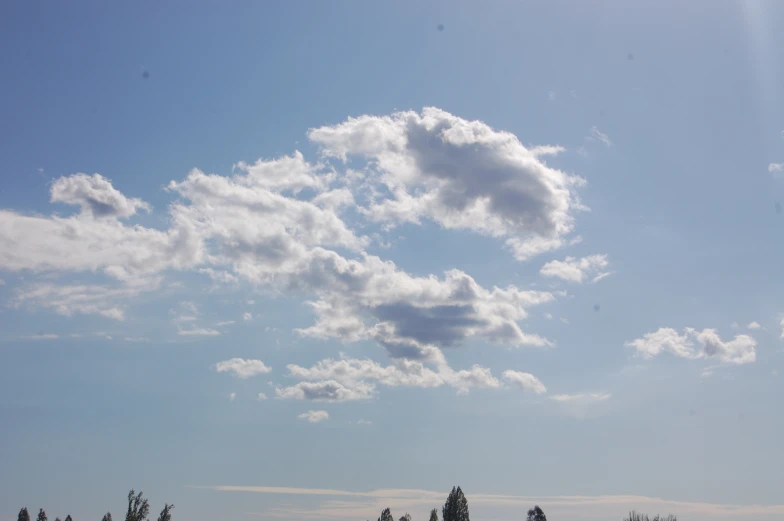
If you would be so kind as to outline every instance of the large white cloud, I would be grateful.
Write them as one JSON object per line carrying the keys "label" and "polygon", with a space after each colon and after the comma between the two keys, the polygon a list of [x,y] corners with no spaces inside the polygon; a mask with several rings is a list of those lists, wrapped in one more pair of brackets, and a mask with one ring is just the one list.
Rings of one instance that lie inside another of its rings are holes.
{"label": "large white cloud", "polygon": [[672,328],[661,328],[654,332],[648,333],[642,337],[626,343],[626,347],[633,347],[639,355],[647,359],[653,358],[664,352],[668,352],[680,358],[691,359],[706,359],[728,364],[742,364],[753,363],[756,359],[756,340],[748,335],[738,335],[731,341],[722,341],[715,329],[705,329],[701,331],[691,328],[685,328],[682,335]]}
{"label": "large white cloud", "polygon": [[546,393],[546,388],[542,382],[532,374],[528,373],[511,370],[506,370],[503,374],[504,380],[513,386],[523,391],[530,392],[537,394],[542,394]]}
{"label": "large white cloud", "polygon": [[389,116],[364,116],[349,119],[341,124],[312,129],[307,136],[321,147],[326,155],[346,160],[351,156],[361,156],[369,160],[378,172],[376,177],[365,181],[378,186],[364,211],[371,219],[391,225],[404,222],[419,223],[422,218],[431,219],[446,228],[467,229],[504,239],[520,260],[561,246],[574,225],[573,211],[583,208],[574,190],[583,180],[550,167],[540,160],[540,155],[559,152],[560,147],[527,149],[514,134],[495,130],[481,121],[468,121],[436,108],[425,108],[421,114],[412,111],[395,113]]}

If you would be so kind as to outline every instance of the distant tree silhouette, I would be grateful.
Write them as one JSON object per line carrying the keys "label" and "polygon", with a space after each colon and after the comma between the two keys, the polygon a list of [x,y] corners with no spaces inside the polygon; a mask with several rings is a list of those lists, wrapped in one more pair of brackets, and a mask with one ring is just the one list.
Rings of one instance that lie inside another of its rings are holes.
{"label": "distant tree silhouette", "polygon": [[37,521],[47,521],[47,516],[44,510],[42,508],[38,510],[40,511],[39,512],[37,517]]}
{"label": "distant tree silhouette", "polygon": [[429,521],[439,521],[438,518],[438,516],[437,509],[435,508],[431,510],[430,515]]}
{"label": "distant tree silhouette", "polygon": [[125,521],[146,521],[149,513],[149,507],[148,500],[142,497],[143,493],[141,491],[136,495],[135,490],[131,489],[128,495],[128,508]]}
{"label": "distant tree silhouette", "polygon": [[649,518],[649,516],[645,514],[639,513],[635,511],[631,511],[628,516],[624,518],[624,521],[677,521],[677,517],[671,514],[666,517],[664,517],[657,515],[653,518]]}
{"label": "distant tree silhouette", "polygon": [[389,508],[387,508],[382,511],[381,515],[378,520],[379,521],[394,521]]}
{"label": "distant tree silhouette", "polygon": [[56,516],[55,521],[61,521],[59,517],[57,517]]}
{"label": "distant tree silhouette", "polygon": [[30,516],[26,507],[21,509],[18,515],[18,521],[30,521]]}
{"label": "distant tree silhouette", "polygon": [[410,514],[407,513],[398,520],[400,521],[411,521],[411,517]]}
{"label": "distant tree silhouette", "polygon": [[453,488],[448,497],[445,504],[442,509],[442,517],[443,521],[470,521],[467,501],[460,487],[453,487]]}
{"label": "distant tree silhouette", "polygon": [[548,521],[544,513],[538,505],[528,511],[527,521]]}
{"label": "distant tree silhouette", "polygon": [[102,521],[112,521],[112,516],[110,512],[108,512],[103,516]]}
{"label": "distant tree silhouette", "polygon": [[71,516],[69,515],[67,515],[65,519],[65,521],[73,521]]}
{"label": "distant tree silhouette", "polygon": [[171,521],[172,515],[171,516],[171,511],[174,507],[174,505],[165,504],[164,508],[161,512],[158,518],[158,521]]}

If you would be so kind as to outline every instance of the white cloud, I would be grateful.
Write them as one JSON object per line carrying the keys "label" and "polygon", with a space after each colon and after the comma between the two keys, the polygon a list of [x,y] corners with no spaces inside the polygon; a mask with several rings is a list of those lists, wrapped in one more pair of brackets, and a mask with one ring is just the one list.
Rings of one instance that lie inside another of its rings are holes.
{"label": "white cloud", "polygon": [[307,412],[299,415],[298,418],[306,420],[311,423],[318,423],[326,420],[329,418],[329,414],[325,411],[321,410],[311,410]]}
{"label": "white cloud", "polygon": [[780,327],[782,328],[782,332],[780,338],[784,339],[784,318],[782,318],[780,322]]}
{"label": "white cloud", "polygon": [[759,329],[762,327],[761,326],[758,322],[754,321],[751,321],[747,326],[748,329],[753,330]]}
{"label": "white cloud", "polygon": [[236,323],[234,320],[231,320],[227,321],[221,321],[217,323],[216,322],[216,327],[222,327],[226,326],[233,325]]}
{"label": "white cloud", "polygon": [[[685,328],[683,335],[671,328],[661,328],[654,332],[645,334],[644,337],[628,342],[624,345],[634,348],[639,356],[647,359],[651,359],[666,351],[680,358],[691,359],[704,359],[713,360],[727,364],[742,364],[753,363],[756,359],[756,340],[748,335],[737,335],[733,340],[725,342],[721,340],[715,329],[705,329],[698,331],[692,328]],[[695,342],[699,345],[701,349],[696,349]]]}
{"label": "white cloud", "polygon": [[557,394],[550,397],[552,400],[560,402],[596,402],[605,401],[611,398],[611,394],[607,393],[580,393],[576,394]]}
{"label": "white cloud", "polygon": [[593,282],[597,282],[611,273],[606,272],[602,273],[601,271],[607,268],[609,264],[606,254],[597,254],[578,259],[573,257],[566,257],[564,261],[554,260],[547,263],[540,269],[540,274],[547,277],[556,277],[571,282],[582,283],[586,278],[593,277]]}
{"label": "white cloud", "polygon": [[251,313],[250,312],[246,312],[244,313],[243,314],[243,320],[246,321],[252,321],[253,319],[253,317]]}
{"label": "white cloud", "polygon": [[495,130],[480,121],[468,121],[436,108],[425,108],[421,114],[411,111],[382,117],[364,116],[349,119],[341,124],[313,129],[307,134],[312,141],[321,146],[325,155],[347,160],[348,156],[360,156],[369,160],[375,173],[363,180],[371,185],[374,196],[362,210],[370,219],[392,226],[403,222],[418,223],[425,217],[451,229],[466,229],[504,239],[520,260],[560,246],[573,227],[573,211],[582,208],[573,188],[585,184],[583,180],[549,167],[543,163],[511,133]]}
{"label": "white cloud", "polygon": [[269,374],[272,369],[264,364],[261,360],[253,359],[234,358],[219,362],[215,366],[216,371],[220,373],[226,372],[240,379],[245,379],[263,374]]}
{"label": "white cloud", "polygon": [[90,175],[81,173],[62,177],[54,181],[51,187],[51,201],[81,206],[81,214],[97,218],[103,217],[126,218],[132,216],[139,210],[150,211],[150,206],[146,203],[139,199],[127,198],[120,192],[114,188],[109,180],[98,174]]}
{"label": "white cloud", "polygon": [[606,134],[602,132],[594,125],[590,130],[588,137],[586,139],[590,141],[598,141],[604,144],[608,147],[612,145],[612,141],[610,139]]}
{"label": "white cloud", "polygon": [[69,316],[76,314],[94,314],[121,321],[125,318],[124,307],[122,303],[143,293],[157,290],[160,286],[161,279],[157,277],[153,279],[133,279],[117,286],[84,284],[80,285],[60,285],[49,283],[41,283],[28,285],[17,289],[11,304],[17,307],[40,308],[50,308],[60,315]]}
{"label": "white cloud", "polygon": [[129,337],[127,336],[122,339],[127,342],[141,343],[145,343],[150,341],[148,338],[144,337]]}
{"label": "white cloud", "polygon": [[358,425],[371,425],[373,422],[369,420],[364,419],[360,419],[356,421],[357,426]]}
{"label": "white cloud", "polygon": [[208,328],[194,328],[192,329],[181,329],[177,331],[177,334],[181,336],[218,336],[222,333],[216,330]]}
{"label": "white cloud", "polygon": [[[468,229],[502,239],[522,258],[568,243],[575,212],[582,207],[574,190],[584,181],[546,166],[538,157],[562,150],[556,146],[525,148],[515,136],[429,107],[420,114],[408,112],[385,117],[363,117],[311,131],[309,136],[329,157],[363,156],[375,165],[363,170],[339,171],[326,163],[307,163],[300,154],[248,164],[239,163],[231,177],[192,171],[182,180],[169,182],[166,189],[178,199],[168,207],[166,230],[127,225],[122,219],[147,206],[118,192],[103,178],[72,176],[59,181],[54,199],[81,205],[82,212],[72,216],[30,216],[0,209],[0,270],[63,273],[100,273],[123,284],[86,290],[87,297],[48,298],[58,292],[39,292],[40,297],[20,300],[50,307],[62,313],[98,313],[118,319],[123,317],[122,300],[140,293],[134,284],[174,271],[195,271],[208,275],[216,284],[241,282],[259,291],[310,299],[317,321],[299,331],[304,335],[347,341],[376,340],[394,359],[421,360],[444,358],[439,349],[457,346],[471,338],[509,346],[549,346],[550,341],[520,328],[531,307],[556,299],[553,293],[522,290],[514,286],[484,287],[463,271],[451,270],[439,275],[413,276],[392,263],[364,252],[371,239],[357,234],[341,217],[342,210],[353,206],[351,215],[389,225],[428,218],[450,229]],[[455,387],[466,388],[483,378],[473,369],[448,375]],[[219,335],[219,331],[193,325],[178,335]],[[199,316],[182,308],[175,317],[178,328]]]}
{"label": "white cloud", "polygon": [[23,336],[22,339],[29,340],[49,340],[60,339],[59,335],[51,333],[42,333],[38,334]]}
{"label": "white cloud", "polygon": [[257,399],[260,401],[263,401],[268,399],[267,395],[265,393],[261,392],[260,391],[257,395]]}
{"label": "white cloud", "polygon": [[768,172],[770,173],[783,172],[784,170],[784,163],[770,163],[768,166]]}
{"label": "white cloud", "polygon": [[542,394],[546,393],[546,388],[543,383],[532,374],[510,370],[506,370],[503,374],[503,378],[507,383],[524,391],[536,394]]}
{"label": "white cloud", "polygon": [[232,401],[235,400],[236,396],[236,394],[237,393],[233,392],[229,394],[229,398],[231,402]]}
{"label": "white cloud", "polygon": [[357,382],[349,386],[340,383],[334,380],[327,380],[323,381],[311,382],[304,381],[289,387],[275,389],[276,397],[284,399],[309,400],[313,401],[338,402],[372,399],[375,395],[375,386],[364,382]]}

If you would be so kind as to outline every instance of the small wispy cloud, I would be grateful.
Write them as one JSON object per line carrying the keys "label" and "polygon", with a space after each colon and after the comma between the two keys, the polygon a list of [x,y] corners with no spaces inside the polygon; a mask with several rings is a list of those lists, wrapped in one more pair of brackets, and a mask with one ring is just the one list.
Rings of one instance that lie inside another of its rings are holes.
{"label": "small wispy cloud", "polygon": [[234,392],[233,392],[229,394],[229,397],[230,401],[234,401],[236,397],[236,393]]}
{"label": "small wispy cloud", "polygon": [[321,410],[309,410],[308,412],[298,415],[298,418],[301,419],[306,420],[311,423],[318,423],[326,420],[330,417],[327,411]]}
{"label": "small wispy cloud", "polygon": [[193,328],[195,329],[178,330],[177,334],[181,336],[217,336],[221,334],[219,331],[213,329],[207,328]]}
{"label": "small wispy cloud", "polygon": [[759,329],[762,327],[761,326],[758,322],[754,321],[751,321],[747,326],[748,329],[753,330]]}
{"label": "small wispy cloud", "polygon": [[127,342],[147,342],[151,341],[148,338],[144,337],[129,337],[125,336],[123,340]]}
{"label": "small wispy cloud", "polygon": [[222,327],[232,325],[236,323],[237,322],[233,320],[230,320],[226,321],[217,322],[216,327]]}
{"label": "small wispy cloud", "polygon": [[611,394],[607,393],[579,393],[575,394],[557,394],[550,397],[553,400],[559,402],[595,402],[607,400],[611,398]]}
{"label": "small wispy cloud", "polygon": [[266,394],[262,392],[259,392],[257,395],[257,400],[262,401],[267,400],[268,398]]}
{"label": "small wispy cloud", "polygon": [[590,130],[589,135],[585,138],[590,141],[598,141],[609,147],[612,146],[612,142],[607,134],[602,132],[594,125]]}
{"label": "small wispy cloud", "polygon": [[42,334],[37,334],[24,336],[20,337],[25,340],[49,340],[60,339],[59,335],[51,333],[40,333]]}
{"label": "small wispy cloud", "polygon": [[243,320],[246,321],[252,321],[253,319],[253,317],[251,313],[249,312],[245,312],[243,315]]}

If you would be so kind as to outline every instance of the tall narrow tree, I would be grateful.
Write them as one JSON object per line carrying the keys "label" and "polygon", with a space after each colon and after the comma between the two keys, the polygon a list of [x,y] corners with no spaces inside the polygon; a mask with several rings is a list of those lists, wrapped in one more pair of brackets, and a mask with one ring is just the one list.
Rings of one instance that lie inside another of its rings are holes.
{"label": "tall narrow tree", "polygon": [[47,521],[47,516],[44,510],[42,508],[38,510],[40,511],[39,512],[37,517],[37,521]]}
{"label": "tall narrow tree", "polygon": [[112,521],[112,516],[110,512],[108,512],[103,516],[102,521]]}
{"label": "tall narrow tree", "polygon": [[18,515],[18,521],[30,521],[30,516],[26,507],[21,509]]}
{"label": "tall narrow tree", "polygon": [[548,521],[544,513],[538,505],[528,511],[527,521]]}
{"label": "tall narrow tree", "polygon": [[438,516],[437,509],[435,508],[431,510],[430,515],[429,521],[438,521]]}
{"label": "tall narrow tree", "polygon": [[382,511],[381,515],[378,520],[379,521],[394,521],[389,508],[387,508]]}
{"label": "tall narrow tree", "polygon": [[443,521],[470,521],[469,512],[466,499],[460,487],[454,487],[450,493],[442,510],[442,517]]}
{"label": "tall narrow tree", "polygon": [[128,508],[125,521],[147,521],[147,517],[149,513],[149,507],[148,500],[143,498],[143,493],[140,491],[137,495],[132,488],[128,495]]}
{"label": "tall narrow tree", "polygon": [[65,521],[73,521],[71,515],[67,515],[65,519]]}
{"label": "tall narrow tree", "polygon": [[400,521],[411,521],[411,517],[410,514],[407,513],[398,520]]}
{"label": "tall narrow tree", "polygon": [[164,508],[161,512],[158,518],[158,521],[171,521],[172,515],[171,516],[171,511],[174,507],[174,505],[165,504]]}

